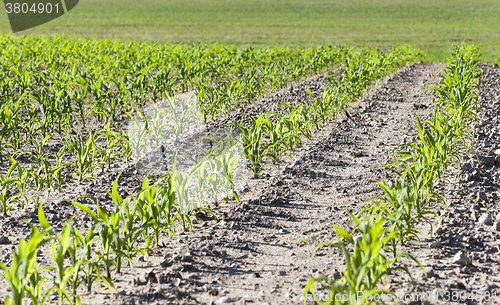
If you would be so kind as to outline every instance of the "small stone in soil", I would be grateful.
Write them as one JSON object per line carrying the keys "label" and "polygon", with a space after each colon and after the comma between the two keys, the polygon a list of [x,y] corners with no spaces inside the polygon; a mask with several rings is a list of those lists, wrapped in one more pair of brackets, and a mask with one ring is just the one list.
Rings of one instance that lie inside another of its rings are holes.
{"label": "small stone in soil", "polygon": [[479,289],[479,291],[484,292],[490,292],[491,290],[491,286],[488,284],[486,284],[486,285]]}
{"label": "small stone in soil", "polygon": [[493,223],[492,218],[489,214],[485,214],[481,215],[481,216],[478,221],[481,223],[483,223],[487,225],[491,225]]}
{"label": "small stone in soil", "polygon": [[9,243],[9,239],[8,238],[4,236],[0,236],[0,244],[5,244]]}
{"label": "small stone in soil", "polygon": [[465,255],[463,251],[459,251],[458,254],[457,252],[453,258],[453,262],[456,263],[464,265],[465,263],[465,259],[466,259]]}
{"label": "small stone in soil", "polygon": [[55,201],[56,205],[61,206],[68,206],[72,204],[67,200],[66,200],[62,199],[64,200],[60,200],[56,202]]}
{"label": "small stone in soil", "polygon": [[488,202],[488,200],[487,196],[485,192],[480,192],[477,194],[477,198],[485,201]]}
{"label": "small stone in soil", "polygon": [[161,283],[160,284],[164,282],[165,278],[165,277],[163,273],[156,273],[155,276],[157,283]]}
{"label": "small stone in soil", "polygon": [[58,292],[52,291],[48,296],[50,300],[54,301],[58,299],[58,294],[56,293]]}
{"label": "small stone in soil", "polygon": [[188,274],[186,278],[189,279],[199,279],[199,276],[195,275],[197,274],[192,273],[190,274]]}
{"label": "small stone in soil", "polygon": [[442,242],[434,242],[429,244],[429,248],[440,248],[444,245],[443,244]]}
{"label": "small stone in soil", "polygon": [[172,265],[172,261],[167,259],[165,260],[163,260],[160,264],[161,267],[166,268]]}
{"label": "small stone in soil", "polygon": [[458,209],[457,207],[457,212],[460,213],[464,213],[468,211],[468,208],[464,207],[459,207]]}
{"label": "small stone in soil", "polygon": [[427,278],[429,278],[434,277],[435,273],[434,275],[434,271],[432,267],[428,267],[424,268],[425,273]]}
{"label": "small stone in soil", "polygon": [[471,171],[472,169],[472,165],[470,163],[466,162],[467,163],[462,164],[461,169],[464,171]]}
{"label": "small stone in soil", "polygon": [[193,260],[193,258],[189,255],[185,255],[182,257],[182,261],[185,262],[192,262]]}
{"label": "small stone in soil", "polygon": [[224,296],[226,297],[222,297],[216,302],[219,303],[227,303],[231,302],[231,301],[230,297]]}
{"label": "small stone in soil", "polygon": [[154,290],[154,293],[157,295],[159,295],[163,293],[163,288],[160,286],[156,286]]}
{"label": "small stone in soil", "polygon": [[182,267],[184,270],[184,271],[188,270],[192,270],[194,269],[194,265],[191,263],[186,263],[182,265]]}
{"label": "small stone in soil", "polygon": [[457,289],[465,290],[466,288],[464,284],[460,282],[459,282],[456,280],[452,279],[448,281],[447,280],[446,285],[447,287]]}

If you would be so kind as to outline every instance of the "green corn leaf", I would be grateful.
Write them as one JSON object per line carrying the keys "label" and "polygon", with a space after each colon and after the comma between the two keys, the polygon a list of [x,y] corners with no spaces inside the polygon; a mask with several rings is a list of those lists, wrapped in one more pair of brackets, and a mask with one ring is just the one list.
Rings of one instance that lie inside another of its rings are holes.
{"label": "green corn leaf", "polygon": [[337,233],[349,242],[349,243],[354,244],[354,241],[352,237],[348,232],[341,228],[335,225],[333,225]]}
{"label": "green corn leaf", "polygon": [[[83,211],[90,215],[96,222],[100,222],[100,220],[98,217],[91,209],[84,205],[78,202],[72,202],[72,204],[76,206],[82,210]],[[89,196],[82,196],[85,197],[91,197]]]}
{"label": "green corn leaf", "polygon": [[43,229],[49,231],[47,230],[51,230],[52,227],[48,222],[43,211],[43,203],[40,203],[38,210],[39,222]]}

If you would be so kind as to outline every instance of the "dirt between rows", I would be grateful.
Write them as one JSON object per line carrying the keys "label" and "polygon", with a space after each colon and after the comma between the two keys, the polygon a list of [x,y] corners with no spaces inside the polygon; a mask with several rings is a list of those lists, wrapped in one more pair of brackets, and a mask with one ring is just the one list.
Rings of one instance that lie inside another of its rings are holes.
{"label": "dirt between rows", "polygon": [[[366,205],[366,200],[383,194],[376,181],[390,181],[392,176],[383,166],[396,159],[392,153],[401,149],[397,145],[415,140],[417,114],[424,119],[431,118],[436,97],[432,91],[423,91],[439,84],[442,65],[418,63],[402,69],[376,86],[365,99],[348,109],[352,119],[341,118],[330,124],[303,148],[297,151],[294,159],[286,160],[283,174],[277,177],[274,171],[264,172],[259,179],[248,179],[248,186],[239,191],[241,203],[233,201],[218,207],[215,211],[220,220],[210,216],[195,218],[192,233],[179,233],[176,241],[165,237],[152,256],[135,258],[134,269],[125,268],[121,274],[114,275],[115,290],[113,296],[104,288],[82,297],[82,304],[304,304],[304,286],[313,275],[324,274],[330,278],[338,278],[345,269],[342,253],[333,247],[322,247],[313,257],[309,256],[320,242],[336,241],[333,224],[349,230],[354,225],[346,210],[355,211]],[[415,286],[404,273],[389,274],[383,286],[399,295],[433,293],[446,300],[448,294],[455,290],[468,292],[466,304],[487,303],[495,304],[499,302],[493,296],[489,301],[477,299],[487,291],[494,295],[499,278],[498,242],[500,226],[494,223],[497,216],[499,168],[494,164],[499,142],[498,131],[500,127],[498,66],[485,65],[480,99],[485,106],[484,118],[477,126],[475,150],[488,164],[480,165],[472,154],[459,175],[454,169],[449,176],[452,186],[446,185],[448,209],[435,206],[442,219],[433,219],[437,233],[430,237],[429,226],[423,223],[419,226],[421,243],[413,242],[400,250],[414,254],[427,269],[428,279],[416,264],[402,259],[400,264],[408,267],[414,277]],[[18,239],[29,234],[29,227],[22,219],[37,223],[37,214],[33,209],[15,209],[8,218],[0,219],[0,235],[5,238],[0,246],[0,260],[9,264]],[[303,88],[312,86],[315,93],[321,93],[325,80],[323,75],[289,87],[269,97],[250,107],[253,112],[270,107],[281,99],[300,100],[308,98]],[[90,219],[60,198],[44,199],[49,221],[58,229],[70,216],[75,216],[74,224],[85,229],[91,225]],[[71,194],[95,194],[105,201],[111,199],[97,188],[109,188],[117,172],[104,174],[95,181],[75,184]],[[130,167],[122,174],[119,191],[125,195],[138,190],[143,178]],[[472,265],[464,266],[452,261],[457,252],[465,250],[472,260]],[[42,266],[50,261],[50,249],[45,247],[39,252],[39,261]],[[0,295],[7,295],[5,280],[0,278]],[[483,213],[489,213],[493,221],[479,222]],[[410,304],[433,304],[437,302],[412,300]],[[241,110],[227,116],[238,120]]]}

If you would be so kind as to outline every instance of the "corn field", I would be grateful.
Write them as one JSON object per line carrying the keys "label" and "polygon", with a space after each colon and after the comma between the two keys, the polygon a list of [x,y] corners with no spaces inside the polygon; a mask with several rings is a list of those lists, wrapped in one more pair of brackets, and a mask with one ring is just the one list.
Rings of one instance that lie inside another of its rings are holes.
{"label": "corn field", "polygon": [[[12,294],[5,297],[4,304],[49,304],[82,304],[81,298],[103,284],[113,293],[114,279],[125,266],[133,268],[133,258],[154,254],[163,235],[174,241],[179,231],[192,231],[192,218],[200,211],[218,217],[217,207],[224,202],[239,201],[237,182],[242,171],[257,179],[263,171],[271,170],[280,176],[284,157],[291,157],[326,126],[341,117],[349,117],[350,107],[362,99],[370,88],[399,69],[422,59],[422,52],[406,45],[386,50],[325,45],[307,49],[238,47],[214,45],[183,45],[36,37],[0,36],[0,202],[3,216],[31,207],[36,207],[38,223],[31,223],[29,237],[20,239],[10,264],[0,263]],[[413,255],[399,251],[401,246],[418,238],[417,223],[426,221],[432,226],[431,217],[438,216],[433,208],[435,203],[446,205],[445,195],[437,185],[446,182],[446,174],[462,162],[462,154],[470,150],[473,139],[470,123],[478,119],[481,110],[478,98],[480,72],[478,51],[473,46],[457,46],[453,52],[453,60],[447,65],[440,85],[433,89],[440,98],[434,104],[434,119],[423,122],[417,119],[418,140],[401,146],[396,154],[399,160],[386,165],[397,175],[393,183],[379,182],[383,195],[369,201],[369,207],[348,213],[356,225],[351,233],[336,224],[337,241],[321,244],[317,247],[332,246],[341,250],[345,258],[346,270],[338,280],[320,276],[310,280],[304,291],[304,304],[312,294],[317,304],[372,304],[374,294],[394,294],[379,287],[387,273],[400,270],[413,277],[409,269],[397,265],[397,261],[404,257],[423,267]],[[322,97],[310,93],[310,102],[301,102],[299,106],[283,102],[286,110],[275,112],[263,110],[258,117],[248,115],[226,127],[232,131],[222,136],[202,137],[211,144],[189,155],[180,149],[192,140],[185,133],[191,128],[197,132],[209,124],[269,93],[313,75],[335,70],[339,74],[329,78]],[[84,212],[93,224],[90,228],[77,228],[69,218],[61,228],[55,228],[46,217],[42,199],[53,193],[65,193],[72,183],[95,180],[98,175],[111,171],[118,172],[115,181],[109,181],[112,206],[105,206],[97,196],[87,195],[71,200],[70,204]],[[138,169],[141,162],[155,162],[159,158],[167,161],[157,174],[146,174],[141,187],[134,194],[124,195],[119,190],[121,173],[130,167]],[[364,297],[346,301],[331,300],[324,302],[316,298],[314,283],[319,283],[334,295],[363,293]],[[37,260],[37,251],[47,243],[51,248],[51,264],[43,267]],[[181,101],[175,98],[184,95],[196,98]],[[187,166],[180,163],[181,158],[187,159]]]}

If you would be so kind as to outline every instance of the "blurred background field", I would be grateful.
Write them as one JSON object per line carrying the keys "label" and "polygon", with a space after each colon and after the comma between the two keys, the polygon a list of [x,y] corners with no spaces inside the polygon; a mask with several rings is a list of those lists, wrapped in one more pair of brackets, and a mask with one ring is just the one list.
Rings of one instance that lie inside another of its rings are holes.
{"label": "blurred background field", "polygon": [[[448,51],[453,43],[473,43],[480,48],[484,60],[491,62],[500,62],[500,4],[498,0],[462,0],[444,1],[422,0],[336,0],[332,1],[308,0],[138,0],[81,0],[76,8],[61,18],[16,35],[44,34],[48,35],[61,34],[71,37],[90,37],[127,40],[184,43],[217,43],[242,45],[306,47],[326,43],[348,43],[355,46],[370,46],[385,47],[409,44],[427,51],[427,60],[434,62],[447,62]],[[0,34],[11,33],[6,12],[0,15]]]}

